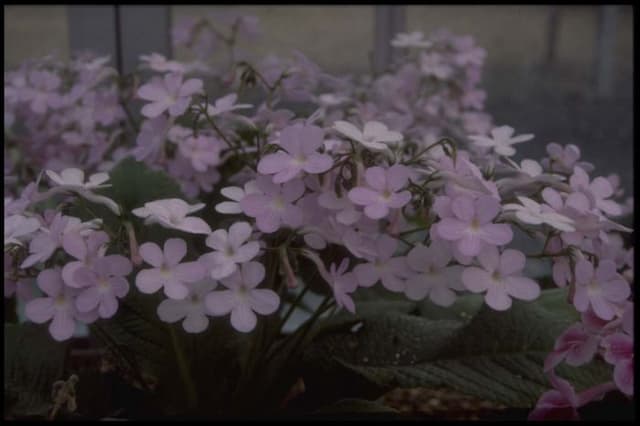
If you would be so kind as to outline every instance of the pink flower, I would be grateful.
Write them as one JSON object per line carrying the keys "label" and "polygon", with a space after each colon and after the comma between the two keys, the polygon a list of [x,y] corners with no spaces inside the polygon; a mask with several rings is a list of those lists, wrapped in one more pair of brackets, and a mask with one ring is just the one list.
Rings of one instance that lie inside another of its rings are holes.
{"label": "pink flower", "polygon": [[62,240],[63,249],[70,255],[79,260],[69,262],[62,268],[62,275],[64,283],[71,287],[79,288],[83,287],[83,283],[74,281],[75,272],[82,267],[91,267],[96,259],[104,256],[109,238],[105,232],[99,231],[90,233],[87,237],[83,237],[79,232],[72,232],[65,235]]}
{"label": "pink flower", "polygon": [[464,256],[476,256],[483,250],[489,247],[504,245],[512,241],[513,233],[509,224],[496,224],[492,222],[500,211],[500,204],[495,198],[488,196],[480,196],[475,199],[467,195],[458,195],[451,203],[451,211],[454,217],[445,217],[435,225],[435,232],[442,238],[449,241],[455,242],[458,249]]}
{"label": "pink flower", "polygon": [[182,74],[176,73],[170,73],[165,75],[163,80],[159,79],[153,81],[140,87],[137,93],[140,98],[151,102],[143,107],[141,111],[144,116],[148,118],[154,118],[160,115],[165,111],[168,110],[170,116],[174,117],[182,115],[187,109],[191,101],[192,95],[202,92],[203,82],[198,79],[189,79],[183,83],[183,78]]}
{"label": "pink flower", "polygon": [[429,247],[417,245],[407,254],[407,263],[413,272],[409,276],[406,282],[405,293],[410,300],[421,300],[428,296],[432,302],[440,306],[449,306],[455,302],[456,294],[453,290],[465,290],[460,282],[462,269],[460,265],[447,266],[452,258],[451,251],[447,248],[445,243],[440,241],[433,241]]}
{"label": "pink flower", "polygon": [[372,219],[380,219],[386,217],[391,209],[401,208],[411,200],[411,193],[408,191],[400,191],[407,183],[409,176],[409,171],[407,167],[399,164],[397,164],[386,169],[376,166],[368,168],[365,173],[365,180],[369,187],[357,187],[350,190],[348,194],[350,200],[359,205],[365,206],[365,215]]}
{"label": "pink flower", "polygon": [[196,282],[205,277],[204,267],[198,262],[188,262],[180,263],[187,253],[187,247],[185,241],[179,238],[172,238],[165,241],[163,252],[157,244],[149,242],[142,244],[139,249],[140,256],[154,268],[141,270],[136,277],[136,286],[141,292],[149,294],[155,292],[163,286],[165,295],[172,299],[183,299],[188,295],[189,291],[187,284]]}
{"label": "pink flower", "polygon": [[129,274],[132,270],[131,262],[123,256],[119,255],[111,255],[99,258],[94,261],[90,268],[85,266],[81,267],[73,274],[73,281],[83,283],[83,288],[79,293],[75,302],[77,308],[79,312],[88,313],[98,308],[98,313],[101,318],[109,318],[116,314],[118,307],[118,303],[117,299],[122,298],[129,292],[129,284],[125,276]]}
{"label": "pink flower", "polygon": [[356,265],[353,270],[358,283],[361,287],[372,287],[379,279],[385,288],[391,291],[403,291],[405,286],[404,279],[407,269],[407,262],[405,257],[392,257],[397,248],[398,242],[393,238],[383,233],[376,241],[376,257],[369,257],[369,262]]}
{"label": "pink flower", "polygon": [[634,385],[634,344],[632,335],[624,333],[616,333],[603,338],[602,345],[605,349],[604,357],[606,362],[614,365],[614,381],[621,392],[625,393],[626,395],[633,396],[634,392],[633,383]]}
{"label": "pink flower", "polygon": [[485,293],[485,302],[492,308],[496,310],[507,310],[512,304],[511,298],[515,298],[528,301],[536,299],[540,293],[540,288],[535,281],[520,275],[525,266],[526,258],[521,252],[511,249],[507,249],[501,255],[496,247],[487,247],[477,257],[481,267],[467,267],[462,274],[462,282],[467,289],[474,293]]}
{"label": "pink flower", "polygon": [[630,296],[630,289],[628,284],[621,275],[617,273],[615,263],[610,260],[602,260],[595,271],[592,264],[586,260],[582,259],[576,262],[575,272],[576,286],[573,302],[576,308],[580,312],[585,312],[591,306],[595,314],[599,317],[605,320],[610,320],[614,318],[616,311],[616,306],[625,301]]}
{"label": "pink flower", "polygon": [[583,365],[591,361],[598,350],[600,340],[598,336],[591,333],[587,330],[583,324],[577,323],[568,328],[565,332],[557,338],[554,346],[554,350],[549,354],[545,360],[544,367],[545,371],[552,369],[564,360],[568,365],[575,366]]}
{"label": "pink flower", "polygon": [[215,279],[221,279],[229,276],[237,270],[239,264],[247,262],[254,258],[258,253],[260,249],[260,245],[258,241],[248,241],[251,236],[252,228],[247,222],[237,222],[230,226],[228,233],[224,228],[217,230],[207,237],[206,244],[216,251],[204,254],[200,257],[199,261],[208,267],[211,277]]}
{"label": "pink flower", "polygon": [[309,126],[294,125],[285,128],[280,132],[279,145],[286,150],[267,155],[261,159],[258,165],[258,172],[264,174],[274,174],[273,183],[283,183],[298,177],[302,171],[311,174],[317,174],[325,172],[330,169],[333,163],[331,156],[316,152],[323,144],[324,131],[316,126]]}
{"label": "pink flower", "polygon": [[40,289],[45,293],[46,297],[35,298],[27,303],[25,309],[25,314],[28,319],[39,324],[52,320],[49,326],[49,331],[54,339],[58,341],[62,341],[68,339],[73,335],[76,324],[75,318],[77,314],[74,302],[74,298],[77,293],[76,289],[70,288],[65,286],[59,269],[48,269],[41,271],[37,278],[37,282]]}
{"label": "pink flower", "polygon": [[259,230],[266,233],[270,233],[274,232],[283,226],[295,228],[301,225],[303,216],[302,210],[293,203],[303,195],[305,191],[305,186],[302,180],[298,179],[293,180],[281,185],[271,182],[271,179],[265,176],[258,176],[256,183],[259,192],[247,195],[240,202],[240,206],[245,214],[256,219],[256,224]]}
{"label": "pink flower", "polygon": [[203,331],[208,327],[209,321],[207,316],[208,312],[205,303],[206,298],[216,286],[215,282],[209,279],[205,279],[194,283],[189,286],[187,296],[180,300],[172,299],[167,299],[161,302],[157,309],[157,314],[162,321],[170,323],[176,322],[183,319],[182,325],[184,330],[189,333],[199,333]]}
{"label": "pink flower", "polygon": [[273,291],[269,289],[256,289],[257,285],[265,278],[265,269],[263,265],[257,262],[249,262],[241,265],[239,269],[221,282],[228,290],[215,291],[207,295],[205,301],[206,306],[213,315],[223,316],[231,313],[231,325],[240,332],[249,332],[255,328],[257,321],[255,312],[262,315],[268,315],[273,313],[278,309],[280,302],[279,296]]}

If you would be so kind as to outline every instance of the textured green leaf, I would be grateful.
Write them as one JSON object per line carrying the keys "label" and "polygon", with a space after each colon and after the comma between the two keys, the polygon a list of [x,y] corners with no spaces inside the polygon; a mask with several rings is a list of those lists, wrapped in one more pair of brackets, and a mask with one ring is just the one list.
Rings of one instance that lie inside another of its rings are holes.
{"label": "textured green leaf", "polygon": [[[335,371],[344,374],[345,369],[355,373],[359,383],[365,382],[382,391],[397,387],[435,387],[446,386],[467,394],[504,403],[513,407],[531,407],[542,392],[548,389],[549,385],[542,369],[544,358],[552,348],[555,338],[577,319],[573,307],[567,304],[565,290],[544,291],[539,300],[530,303],[516,302],[507,312],[496,312],[485,306],[469,321],[418,318],[399,314],[365,322],[361,333],[344,333],[321,337],[316,343],[315,354],[325,353],[325,376],[328,370],[326,357],[333,357]],[[610,379],[611,368],[603,363],[595,362],[588,366],[577,368],[561,367],[558,374],[570,379],[580,389]],[[457,306],[464,312],[478,303],[470,299]],[[439,310],[422,309],[423,314],[436,318]],[[418,332],[417,338],[408,336]],[[391,355],[394,351],[401,356]]]}
{"label": "textured green leaf", "polygon": [[4,324],[4,379],[5,401],[5,415],[23,416],[46,415],[52,401],[51,396],[52,386],[55,381],[64,379],[64,366],[67,348],[67,343],[54,341],[49,334],[46,327],[38,326],[31,324]]}

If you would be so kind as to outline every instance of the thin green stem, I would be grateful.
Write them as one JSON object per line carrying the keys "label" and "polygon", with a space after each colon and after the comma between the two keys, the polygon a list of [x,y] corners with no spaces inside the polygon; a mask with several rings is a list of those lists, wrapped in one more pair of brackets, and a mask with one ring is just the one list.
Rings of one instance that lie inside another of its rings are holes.
{"label": "thin green stem", "polygon": [[173,327],[171,325],[167,325],[170,335],[179,370],[185,387],[187,398],[188,407],[191,409],[197,407],[197,392],[193,382],[192,378],[186,358]]}

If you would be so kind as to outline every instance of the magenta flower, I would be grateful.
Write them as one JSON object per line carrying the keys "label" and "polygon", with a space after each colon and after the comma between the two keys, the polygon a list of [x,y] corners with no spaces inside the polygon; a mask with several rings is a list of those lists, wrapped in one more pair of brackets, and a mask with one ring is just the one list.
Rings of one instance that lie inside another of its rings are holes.
{"label": "magenta flower", "polygon": [[353,270],[358,283],[361,287],[372,287],[379,279],[383,286],[389,290],[398,292],[403,291],[405,286],[404,279],[407,269],[407,259],[404,257],[392,257],[397,248],[398,242],[394,239],[383,233],[376,241],[376,256],[368,258],[369,262],[356,265]]}
{"label": "magenta flower", "polygon": [[350,190],[348,196],[351,201],[359,205],[364,206],[365,215],[372,219],[380,219],[386,217],[391,209],[401,208],[411,200],[411,193],[408,191],[400,191],[407,183],[409,176],[409,171],[407,167],[399,164],[396,164],[385,170],[384,168],[376,166],[368,168],[365,173],[365,180],[369,187],[357,187]]}
{"label": "magenta flower", "polygon": [[316,151],[323,145],[324,131],[316,126],[307,126],[295,125],[284,128],[281,132],[279,138],[279,145],[286,150],[264,156],[258,164],[258,172],[262,174],[273,174],[273,183],[280,183],[287,182],[299,176],[302,171],[311,174],[317,174],[325,172],[331,168],[333,161],[331,156]]}
{"label": "magenta flower", "polygon": [[77,313],[74,303],[74,298],[77,293],[77,290],[65,286],[59,269],[45,269],[38,275],[37,280],[39,288],[45,293],[46,297],[35,298],[27,303],[25,309],[25,314],[28,319],[39,324],[52,320],[49,326],[49,331],[53,338],[58,341],[62,341],[68,339],[73,335],[76,324],[75,318]]}
{"label": "magenta flower", "polygon": [[85,313],[90,312],[98,308],[99,317],[104,318],[110,318],[115,314],[118,308],[118,298],[123,298],[129,292],[129,283],[125,277],[132,271],[132,266],[130,261],[126,257],[119,255],[110,255],[96,259],[90,267],[82,266],[76,271],[73,276],[74,281],[83,283],[83,287],[80,291],[75,302],[78,311]]}
{"label": "magenta flower", "polygon": [[620,274],[617,273],[615,262],[608,260],[602,260],[595,271],[593,265],[587,260],[582,259],[576,262],[575,273],[576,288],[573,301],[574,305],[579,312],[585,312],[591,306],[595,314],[604,320],[610,320],[614,318],[616,312],[617,306],[626,300],[630,295],[630,290],[629,285]]}
{"label": "magenta flower", "polygon": [[163,251],[157,244],[149,242],[142,244],[139,249],[140,256],[154,268],[141,270],[136,277],[136,286],[141,292],[151,294],[163,287],[165,295],[172,299],[184,299],[189,293],[188,283],[194,283],[204,278],[205,274],[204,267],[198,262],[188,262],[180,263],[187,253],[187,247],[185,241],[179,238],[172,238],[165,241]]}
{"label": "magenta flower", "polygon": [[90,234],[85,238],[78,232],[72,232],[65,235],[62,240],[63,249],[70,255],[79,260],[69,262],[63,267],[62,272],[63,281],[70,287],[79,288],[83,287],[83,283],[74,281],[75,272],[82,267],[91,267],[96,259],[104,256],[109,238],[105,232],[97,231]]}
{"label": "magenta flower", "polygon": [[577,323],[568,328],[565,332],[557,338],[554,346],[554,350],[549,354],[545,360],[544,367],[545,371],[550,370],[563,361],[572,366],[578,366],[583,365],[591,361],[597,352],[600,341],[599,337],[589,332],[582,323]]}
{"label": "magenta flower", "polygon": [[258,241],[248,241],[252,232],[252,227],[246,222],[236,222],[230,227],[228,232],[223,229],[217,230],[207,237],[206,244],[216,251],[208,253],[201,256],[199,260],[210,272],[211,277],[218,280],[227,277],[236,271],[239,264],[247,262],[254,258],[258,253],[260,249],[260,245]]}
{"label": "magenta flower", "polygon": [[614,372],[613,377],[615,383],[620,391],[632,397],[634,393],[634,344],[632,335],[618,332],[603,338],[602,345],[605,349],[604,358],[607,363],[614,365]]}
{"label": "magenta flower", "polygon": [[432,302],[440,306],[449,306],[455,302],[456,294],[453,290],[465,290],[460,282],[462,270],[460,265],[447,266],[452,258],[452,254],[444,242],[438,240],[432,242],[430,246],[417,245],[407,254],[407,264],[412,270],[406,282],[405,293],[410,300],[421,300],[428,296]]}
{"label": "magenta flower", "polygon": [[213,315],[223,316],[231,313],[231,325],[240,332],[249,332],[255,328],[257,321],[255,313],[266,315],[274,313],[280,305],[280,299],[277,293],[269,289],[256,289],[257,285],[264,279],[265,269],[262,264],[252,261],[241,265],[239,269],[230,276],[220,281],[228,290],[216,291],[212,292],[206,296],[205,305]]}
{"label": "magenta flower", "polygon": [[161,302],[157,309],[157,313],[160,319],[165,322],[173,323],[183,319],[182,325],[185,331],[189,333],[199,333],[203,331],[208,327],[209,321],[207,316],[208,312],[205,303],[206,297],[215,288],[216,283],[208,279],[205,279],[194,283],[189,286],[187,296],[180,300],[172,299],[167,299]]}
{"label": "magenta flower", "polygon": [[283,226],[295,228],[301,225],[303,216],[301,208],[293,204],[298,199],[305,193],[305,186],[302,180],[298,179],[292,180],[282,185],[274,184],[267,176],[258,176],[256,183],[259,192],[247,195],[240,201],[240,205],[244,213],[248,216],[255,218],[257,227],[261,231],[267,233],[274,232]]}
{"label": "magenta flower", "polygon": [[184,82],[182,74],[176,73],[169,73],[164,76],[164,79],[157,79],[140,87],[137,93],[140,98],[152,102],[143,106],[141,111],[144,116],[148,118],[153,118],[157,117],[167,110],[170,116],[174,117],[182,115],[187,109],[191,101],[192,95],[202,92],[203,82],[198,79],[190,79]]}
{"label": "magenta flower", "polygon": [[435,232],[443,239],[454,242],[461,253],[466,256],[476,256],[485,248],[504,245],[512,241],[513,233],[509,224],[496,224],[492,222],[500,211],[500,203],[493,197],[481,195],[475,199],[467,195],[458,195],[451,203],[452,217],[445,217],[435,225]]}
{"label": "magenta flower", "polygon": [[515,298],[528,301],[536,299],[540,293],[540,288],[536,282],[520,274],[524,268],[526,260],[525,256],[521,252],[511,249],[507,249],[501,255],[496,247],[487,247],[477,257],[481,267],[467,267],[462,274],[462,282],[467,289],[474,293],[485,293],[485,302],[492,308],[496,310],[507,310],[512,304],[511,298]]}

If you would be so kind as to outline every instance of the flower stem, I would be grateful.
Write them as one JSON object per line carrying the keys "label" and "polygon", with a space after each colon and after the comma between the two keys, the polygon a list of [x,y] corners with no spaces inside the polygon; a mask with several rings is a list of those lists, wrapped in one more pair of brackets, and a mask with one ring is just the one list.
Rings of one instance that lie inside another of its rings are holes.
{"label": "flower stem", "polygon": [[179,370],[182,377],[186,392],[188,408],[191,409],[197,407],[197,393],[192,380],[188,364],[184,353],[173,328],[171,325],[167,325],[171,339]]}

